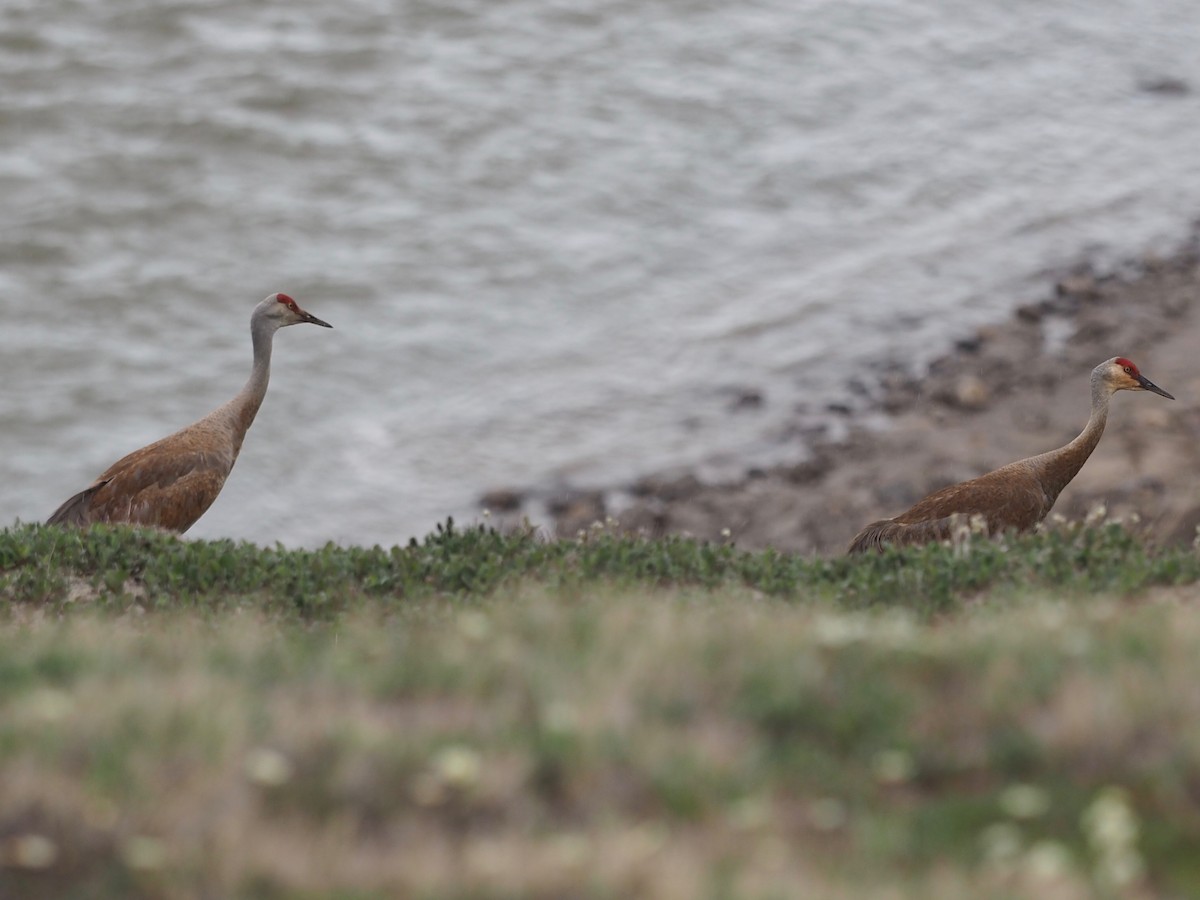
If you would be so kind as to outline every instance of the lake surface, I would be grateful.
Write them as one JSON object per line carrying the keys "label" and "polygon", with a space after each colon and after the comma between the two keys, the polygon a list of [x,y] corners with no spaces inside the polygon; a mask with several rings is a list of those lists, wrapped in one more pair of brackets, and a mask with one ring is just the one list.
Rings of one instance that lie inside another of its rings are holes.
{"label": "lake surface", "polygon": [[[121,455],[192,421],[235,394],[250,371],[249,313],[263,295],[285,290],[336,330],[296,327],[277,335],[271,389],[222,497],[190,534],[296,544],[401,542],[447,517],[473,518],[479,494],[494,486],[608,485],[665,467],[692,465],[711,473],[803,455],[784,425],[848,397],[847,384],[876,359],[928,360],[957,337],[1045,291],[1044,270],[1085,257],[1112,261],[1179,240],[1200,208],[1200,92],[1146,89],[1169,78],[1200,89],[1200,13],[1191,0],[976,4],[906,0],[749,0],[745,3],[524,0],[193,2],[10,0],[0,8],[0,523],[41,519]],[[762,392],[762,408],[731,416],[730,403],[747,388]]]}

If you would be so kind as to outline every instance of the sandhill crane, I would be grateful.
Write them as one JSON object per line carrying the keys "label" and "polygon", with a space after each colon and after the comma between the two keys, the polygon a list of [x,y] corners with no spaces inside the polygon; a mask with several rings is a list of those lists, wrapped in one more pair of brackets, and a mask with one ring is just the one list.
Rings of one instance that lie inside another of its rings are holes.
{"label": "sandhill crane", "polygon": [[1134,362],[1117,356],[1098,365],[1091,374],[1091,415],[1083,431],[1064,447],[1006,465],[977,478],[943,488],[931,494],[900,515],[869,524],[858,533],[849,546],[849,554],[880,549],[886,544],[913,545],[946,539],[950,536],[955,517],[966,519],[982,516],[991,535],[1010,530],[1021,532],[1031,529],[1045,518],[1062,490],[1080,470],[1098,444],[1106,423],[1111,395],[1120,390],[1151,391],[1169,399],[1175,398],[1143,376]]}
{"label": "sandhill crane", "polygon": [[305,322],[329,328],[333,327],[303,310],[287,294],[274,293],[258,303],[250,319],[254,361],[250,378],[237,396],[198,421],[117,461],[84,490],[64,502],[49,518],[47,524],[85,526],[94,523],[124,523],[156,527],[181,534],[191,527],[216,499],[239,454],[246,433],[262,403],[268,386],[273,336],[279,328]]}

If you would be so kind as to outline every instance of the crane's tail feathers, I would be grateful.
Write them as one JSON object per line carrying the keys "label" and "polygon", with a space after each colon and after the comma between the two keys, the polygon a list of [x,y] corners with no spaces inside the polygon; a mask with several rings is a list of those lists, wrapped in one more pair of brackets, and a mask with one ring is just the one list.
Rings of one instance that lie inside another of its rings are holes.
{"label": "crane's tail feathers", "polygon": [[91,520],[89,514],[89,501],[97,486],[93,486],[73,496],[63,503],[47,520],[46,525],[62,525],[82,527],[90,524]]}
{"label": "crane's tail feathers", "polygon": [[885,546],[910,546],[936,542],[948,539],[952,536],[954,524],[965,517],[956,515],[939,519],[909,524],[900,523],[892,519],[881,520],[870,524],[863,528],[850,543],[847,553],[882,552]]}

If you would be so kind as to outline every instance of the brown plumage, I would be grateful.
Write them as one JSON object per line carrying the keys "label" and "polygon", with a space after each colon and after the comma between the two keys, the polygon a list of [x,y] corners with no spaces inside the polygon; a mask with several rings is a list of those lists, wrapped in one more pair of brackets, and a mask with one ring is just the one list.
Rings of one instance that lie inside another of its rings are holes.
{"label": "brown plumage", "polygon": [[273,334],[281,327],[305,322],[330,328],[329,324],[302,310],[290,296],[279,293],[270,295],[257,305],[250,320],[254,359],[251,376],[238,395],[203,418],[173,434],[125,456],[106,470],[91,486],[64,502],[49,518],[47,524],[84,526],[99,522],[151,526],[183,534],[213,504],[237,458],[245,436],[263,400],[268,385]]}
{"label": "brown plumage", "polygon": [[852,541],[847,552],[856,553],[882,549],[884,545],[916,545],[949,538],[956,519],[983,518],[989,535],[1007,531],[1024,532],[1034,527],[1047,516],[1061,491],[1077,474],[1098,444],[1106,423],[1111,395],[1120,390],[1151,391],[1169,399],[1175,398],[1145,378],[1131,361],[1118,356],[1095,367],[1091,376],[1091,416],[1081,434],[1064,447],[1012,463],[974,479],[943,488],[928,496],[900,515],[868,524]]}

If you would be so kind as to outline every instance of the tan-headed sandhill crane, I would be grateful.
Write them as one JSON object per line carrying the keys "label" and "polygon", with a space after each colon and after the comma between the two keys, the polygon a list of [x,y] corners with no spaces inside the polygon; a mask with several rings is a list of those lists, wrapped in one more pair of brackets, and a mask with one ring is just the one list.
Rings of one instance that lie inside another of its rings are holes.
{"label": "tan-headed sandhill crane", "polygon": [[155,527],[182,534],[196,522],[216,499],[238,456],[247,431],[263,401],[268,385],[273,337],[278,328],[303,323],[333,327],[305,311],[288,295],[276,292],[259,303],[250,318],[254,363],[248,382],[235,397],[200,420],[117,461],[84,490],[67,500],[49,518],[47,524],[85,526],[95,523],[123,523]]}
{"label": "tan-headed sandhill crane", "polygon": [[1046,518],[1061,491],[1080,470],[1098,444],[1106,424],[1111,396],[1119,390],[1151,391],[1169,399],[1175,398],[1142,375],[1133,361],[1117,356],[1098,365],[1091,374],[1091,415],[1084,430],[1064,447],[1012,463],[974,479],[943,488],[924,498],[901,515],[871,523],[860,531],[849,545],[849,554],[882,549],[884,545],[917,545],[949,538],[957,516],[966,521],[981,516],[990,535],[1008,531],[1025,532]]}

